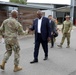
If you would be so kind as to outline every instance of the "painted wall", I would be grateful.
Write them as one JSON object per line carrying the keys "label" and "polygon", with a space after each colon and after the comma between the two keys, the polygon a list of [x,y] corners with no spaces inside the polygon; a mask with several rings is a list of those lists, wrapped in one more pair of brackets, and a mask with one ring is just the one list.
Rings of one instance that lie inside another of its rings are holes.
{"label": "painted wall", "polygon": [[45,12],[45,17],[48,17],[48,15],[53,15],[53,11],[51,10],[42,10],[42,12]]}

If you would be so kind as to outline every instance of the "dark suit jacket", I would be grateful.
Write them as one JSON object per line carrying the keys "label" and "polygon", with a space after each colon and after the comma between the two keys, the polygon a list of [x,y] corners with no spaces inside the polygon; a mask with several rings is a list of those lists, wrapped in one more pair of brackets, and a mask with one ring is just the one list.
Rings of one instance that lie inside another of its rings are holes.
{"label": "dark suit jacket", "polygon": [[52,21],[49,20],[49,24],[50,26],[51,32],[55,32],[56,28],[56,26],[54,22],[55,21],[50,20]]}
{"label": "dark suit jacket", "polygon": [[[48,37],[50,37],[50,28],[49,23],[49,19],[45,17],[42,18],[41,29],[41,34],[42,38],[44,41],[47,40]],[[32,25],[31,30],[35,30],[35,42],[37,40],[38,36],[38,19],[35,19],[33,22],[33,27]]]}

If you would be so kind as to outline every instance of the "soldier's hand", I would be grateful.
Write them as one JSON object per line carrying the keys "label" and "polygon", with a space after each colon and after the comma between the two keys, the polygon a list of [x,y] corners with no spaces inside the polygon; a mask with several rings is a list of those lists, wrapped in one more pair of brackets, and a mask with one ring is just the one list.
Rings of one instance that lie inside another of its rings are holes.
{"label": "soldier's hand", "polygon": [[29,32],[29,31],[28,28],[25,32],[26,36]]}
{"label": "soldier's hand", "polygon": [[27,32],[23,31],[23,35],[27,34],[25,33]]}
{"label": "soldier's hand", "polygon": [[70,31],[67,32],[70,33]]}
{"label": "soldier's hand", "polygon": [[25,31],[23,31],[22,35],[27,35],[27,32]]}

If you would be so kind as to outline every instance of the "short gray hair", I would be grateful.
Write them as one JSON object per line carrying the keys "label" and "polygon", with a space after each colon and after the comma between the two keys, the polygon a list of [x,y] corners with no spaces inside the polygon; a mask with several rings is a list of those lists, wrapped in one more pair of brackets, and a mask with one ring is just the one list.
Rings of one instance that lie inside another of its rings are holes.
{"label": "short gray hair", "polygon": [[38,9],[37,14],[40,13],[42,14],[42,12],[43,11],[39,10]]}

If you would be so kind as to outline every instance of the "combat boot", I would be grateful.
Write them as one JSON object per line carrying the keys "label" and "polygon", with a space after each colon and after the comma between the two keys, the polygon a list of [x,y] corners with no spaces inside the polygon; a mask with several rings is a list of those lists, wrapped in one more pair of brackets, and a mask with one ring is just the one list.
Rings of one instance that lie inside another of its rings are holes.
{"label": "combat boot", "polygon": [[70,48],[69,44],[66,48]]}
{"label": "combat boot", "polygon": [[56,45],[61,48],[62,48],[62,45]]}
{"label": "combat boot", "polygon": [[22,70],[22,68],[16,65],[14,67],[14,72],[16,72]]}
{"label": "combat boot", "polygon": [[3,71],[5,68],[5,61],[2,61],[2,65],[1,63],[0,67]]}

